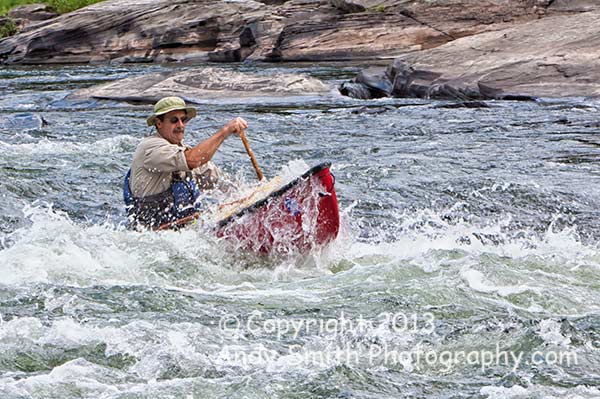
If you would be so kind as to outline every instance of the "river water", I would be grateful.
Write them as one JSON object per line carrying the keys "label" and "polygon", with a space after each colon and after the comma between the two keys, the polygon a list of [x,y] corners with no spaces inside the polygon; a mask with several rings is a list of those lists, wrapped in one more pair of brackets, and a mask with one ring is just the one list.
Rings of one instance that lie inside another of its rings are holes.
{"label": "river water", "polygon": [[[330,95],[302,100],[266,99],[201,104],[199,117],[188,125],[186,142],[197,143],[236,115],[248,119],[251,145],[267,177],[276,175],[283,166],[332,161],[342,218],[341,234],[331,246],[303,255],[263,257],[232,250],[200,225],[178,232],[133,232],[126,230],[120,183],[137,144],[149,131],[144,122],[151,106],[107,101],[70,101],[64,98],[75,90],[108,81],[168,69],[162,66],[66,66],[58,67],[1,67],[0,72],[0,339],[0,398],[17,398],[575,398],[600,397],[600,221],[600,103],[585,99],[541,100],[537,102],[487,102],[488,108],[452,107],[452,102],[400,99],[361,101]],[[228,65],[219,67],[266,73],[268,69],[309,74],[334,84],[355,74],[360,65]],[[228,138],[214,159],[242,185],[253,181],[252,167],[239,140]]]}

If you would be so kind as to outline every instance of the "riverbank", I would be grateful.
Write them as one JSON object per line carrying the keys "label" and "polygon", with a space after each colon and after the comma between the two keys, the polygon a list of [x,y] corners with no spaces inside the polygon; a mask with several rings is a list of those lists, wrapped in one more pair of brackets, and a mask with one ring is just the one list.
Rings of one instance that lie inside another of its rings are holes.
{"label": "riverbank", "polygon": [[102,0],[4,0],[0,5],[0,40],[6,37],[12,36],[25,30],[28,26],[36,23],[40,21],[56,18],[58,15],[68,13],[91,4],[97,3]]}
{"label": "riverbank", "polygon": [[0,41],[0,62],[8,64],[117,63],[157,63],[246,62],[395,60],[386,71],[365,72],[341,89],[343,94],[358,98],[369,98],[385,96],[466,99],[489,99],[579,96],[600,96],[600,69],[597,64],[600,46],[600,6],[589,0],[554,1],[538,0],[529,2],[486,0],[474,4],[465,0],[445,0],[432,3],[424,0],[375,2],[368,0],[350,2],[333,0],[247,1],[243,2],[221,1],[202,3],[191,1],[136,0],[127,2],[105,1],[28,27],[17,35]]}
{"label": "riverbank", "polygon": [[0,16],[5,15],[10,11],[16,8],[21,8],[28,9],[33,4],[37,6],[42,4],[46,5],[54,12],[61,14],[70,12],[103,0],[4,0],[0,6]]}
{"label": "riverbank", "polygon": [[383,96],[406,97],[447,98],[459,100],[578,96],[600,96],[600,68],[596,61],[600,55],[600,6],[589,0],[524,2],[515,0],[500,2],[489,0],[476,3],[459,0],[443,0],[433,3],[422,0],[374,2],[370,0],[350,2],[338,0],[247,1],[243,2],[218,1],[207,3],[188,1],[137,0],[128,2],[106,1],[30,26],[17,35],[0,41],[0,61],[6,64],[105,63],[182,63],[259,61],[268,62],[294,61],[395,60],[386,70],[364,72],[340,89],[343,94],[358,98],[374,98]]}
{"label": "riverbank", "polygon": [[599,7],[578,8],[572,5],[562,8],[556,5],[539,6],[540,0],[524,6],[522,1],[485,0],[475,5],[465,0],[446,0],[433,3],[424,0],[375,2],[371,0],[356,0],[356,8],[348,7],[349,2],[328,0],[254,1],[237,2],[227,1],[202,2],[188,1],[140,0],[124,2],[111,0],[98,3],[40,24],[0,43],[0,59],[6,63],[169,62],[217,61],[222,62],[251,60],[256,61],[324,61],[390,59],[403,54],[434,48],[459,38],[507,28],[548,16],[594,10]]}

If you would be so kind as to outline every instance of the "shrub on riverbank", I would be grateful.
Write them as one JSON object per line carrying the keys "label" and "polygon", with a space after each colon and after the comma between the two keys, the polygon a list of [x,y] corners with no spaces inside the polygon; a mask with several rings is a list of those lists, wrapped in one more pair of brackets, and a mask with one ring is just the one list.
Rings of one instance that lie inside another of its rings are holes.
{"label": "shrub on riverbank", "polygon": [[0,39],[10,36],[16,33],[17,31],[17,27],[13,20],[7,19],[1,22],[0,23]]}
{"label": "shrub on riverbank", "polygon": [[28,4],[39,3],[48,4],[55,11],[60,14],[67,13],[86,6],[103,1],[101,0],[4,0],[0,2],[0,15],[4,15],[8,13],[9,10],[17,6]]}

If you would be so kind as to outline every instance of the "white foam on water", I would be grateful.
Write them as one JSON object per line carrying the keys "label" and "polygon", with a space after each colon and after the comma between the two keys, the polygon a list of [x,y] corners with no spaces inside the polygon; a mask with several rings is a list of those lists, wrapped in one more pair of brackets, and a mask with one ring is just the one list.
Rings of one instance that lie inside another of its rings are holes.
{"label": "white foam on water", "polygon": [[245,282],[237,285],[214,284],[210,285],[210,290],[202,289],[188,289],[176,287],[170,287],[174,290],[191,293],[220,296],[225,296],[229,298],[235,298],[239,300],[250,300],[260,298],[265,299],[269,299],[275,302],[282,301],[292,302],[291,298],[293,298],[293,302],[299,301],[305,304],[317,304],[323,301],[320,293],[313,290],[308,290],[304,287],[299,287],[295,284],[291,284],[291,286],[275,287],[267,283],[263,283],[258,287]]}
{"label": "white foam on water", "polygon": [[0,337],[4,343],[10,340],[15,340],[24,339],[35,340],[40,338],[45,334],[45,329],[40,320],[32,317],[25,317],[21,318],[15,318],[11,320],[3,322],[0,326]]}
{"label": "white foam on water", "polygon": [[79,142],[74,142],[59,140],[52,140],[43,138],[36,142],[13,144],[0,141],[0,154],[10,154],[11,156],[54,155],[70,155],[75,154],[79,155],[92,154],[96,156],[125,153],[136,146],[140,139],[129,135],[118,136],[99,140],[91,143]]}
{"label": "white foam on water", "polygon": [[[600,266],[600,251],[596,243],[584,242],[573,227],[559,228],[552,222],[545,232],[510,229],[512,221],[510,217],[483,224],[443,217],[452,209],[437,211],[427,209],[403,213],[393,218],[399,223],[373,238],[361,240],[354,235],[347,249],[329,261],[333,264],[347,264],[345,274],[352,274],[368,283],[371,288],[384,285],[404,287],[410,289],[419,288],[431,294],[433,287],[440,287],[442,295],[427,295],[432,300],[454,299],[459,303],[468,299],[458,293],[464,285],[473,292],[473,298],[491,306],[546,315],[583,316],[599,312],[598,293],[590,283],[589,277],[595,276]],[[418,269],[430,276],[419,274]]]}
{"label": "white foam on water", "polygon": [[19,350],[38,352],[48,348],[59,347],[65,350],[73,350],[86,346],[106,344],[105,356],[120,355],[129,355],[137,360],[130,368],[126,374],[134,373],[145,378],[157,378],[166,366],[164,361],[173,358],[188,362],[191,367],[195,362],[197,366],[208,365],[204,351],[197,349],[196,343],[208,334],[206,327],[200,324],[190,323],[170,323],[166,321],[135,321],[119,326],[97,326],[90,322],[79,322],[69,317],[63,317],[53,321],[49,326],[34,318],[16,318],[7,322],[0,326],[0,336],[3,342],[5,356],[9,355],[10,351]]}
{"label": "white foam on water", "polygon": [[[48,326],[43,324],[39,319],[30,317],[25,317],[21,318],[15,318],[0,325],[0,335],[6,344],[10,342],[21,347],[25,347],[33,345],[54,345],[66,348],[75,348],[83,345],[104,342],[124,343],[119,339],[124,335],[119,332],[119,329],[111,327],[97,328],[87,325],[83,325],[68,317],[57,319]],[[124,353],[128,353],[129,348],[125,347],[117,348]]]}
{"label": "white foam on water", "polygon": [[102,282],[111,284],[144,282],[148,279],[141,271],[141,256],[133,251],[137,237],[123,229],[119,230],[111,230],[108,226],[94,225],[85,228],[76,224],[63,212],[53,210],[51,207],[35,206],[24,209],[26,214],[32,222],[31,225],[17,230],[10,235],[10,239],[14,244],[0,251],[0,283],[10,285],[46,282],[54,282],[71,283],[77,285],[88,285]]}
{"label": "white foam on water", "polygon": [[125,381],[127,377],[124,373],[117,370],[100,366],[81,358],[78,358],[67,362],[56,367],[47,374],[35,375],[6,383],[13,391],[27,396],[31,395],[35,397],[46,397],[53,396],[57,392],[61,392],[64,396],[70,391],[74,389],[83,393],[88,397],[99,397],[119,393],[119,389],[114,384]]}
{"label": "white foam on water", "polygon": [[496,293],[502,296],[507,296],[515,294],[519,294],[527,291],[540,292],[541,290],[535,287],[530,287],[526,285],[514,286],[499,286],[494,284],[487,280],[483,273],[477,270],[471,269],[461,270],[461,277],[466,281],[470,288],[476,291],[484,293]]}
{"label": "white foam on water", "polygon": [[423,266],[430,271],[435,271],[426,255],[434,251],[460,251],[471,256],[492,255],[514,259],[524,259],[530,257],[538,257],[542,259],[565,259],[565,269],[580,266],[587,266],[600,269],[600,248],[596,245],[583,243],[574,228],[557,229],[554,223],[550,224],[544,234],[526,231],[507,233],[513,218],[509,217],[483,225],[479,225],[463,220],[451,223],[444,219],[444,214],[452,212],[454,207],[461,207],[457,204],[446,211],[436,211],[424,209],[411,213],[403,212],[393,218],[399,221],[394,240],[382,239],[363,241],[355,240],[347,254],[351,258],[356,257],[378,255],[388,256],[395,259],[425,259],[428,264]]}
{"label": "white foam on water", "polygon": [[211,239],[208,234],[200,230],[189,229],[178,232],[136,232],[108,223],[96,225],[82,225],[74,222],[63,212],[55,210],[49,205],[27,206],[24,211],[31,223],[11,233],[5,240],[12,244],[0,251],[0,284],[13,285],[28,285],[34,283],[52,283],[78,286],[103,285],[136,285],[167,286],[190,278],[189,284],[202,283],[206,276],[224,277],[227,273],[235,273],[232,268],[220,270],[218,260],[215,256],[215,239]]}
{"label": "white foam on water", "polygon": [[[53,209],[51,204],[28,205],[22,210],[29,223],[2,237],[4,248],[0,250],[0,284],[11,286],[25,286],[37,283],[48,283],[77,286],[106,285],[145,285],[179,289],[203,290],[220,295],[240,286],[242,294],[247,290],[243,284],[292,281],[330,273],[326,266],[322,269],[306,263],[308,258],[301,256],[261,259],[260,255],[246,257],[228,251],[228,247],[221,244],[208,227],[201,224],[180,231],[140,232],[129,231],[124,227],[106,223],[93,225],[76,223],[64,212]],[[250,269],[245,269],[247,262],[257,264]],[[270,290],[266,287],[261,287],[260,292],[264,294]],[[316,253],[311,256],[321,257]],[[315,300],[307,297],[307,301]]]}
{"label": "white foam on water", "polygon": [[571,340],[569,336],[564,336],[561,331],[561,324],[555,320],[548,319],[540,321],[539,328],[538,334],[545,342],[561,347],[567,347],[571,344]]}
{"label": "white foam on water", "polygon": [[528,398],[529,393],[528,389],[518,385],[515,385],[509,388],[505,387],[485,387],[481,388],[480,393],[487,396],[490,399],[509,399]]}
{"label": "white foam on water", "polygon": [[[64,213],[42,205],[27,207],[24,211],[31,223],[9,234],[4,240],[11,244],[0,251],[0,284],[18,286],[36,283],[52,283],[78,286],[103,285],[147,285],[210,295],[225,295],[244,300],[259,298],[284,298],[291,295],[304,303],[318,303],[322,294],[331,288],[328,284],[339,280],[332,275],[340,273],[341,278],[371,280],[384,268],[392,269],[401,265],[415,266],[434,276],[450,269],[476,293],[506,298],[528,292],[539,297],[548,287],[537,281],[540,276],[557,283],[551,290],[559,290],[561,285],[577,283],[579,277],[575,273],[582,268],[597,269],[600,257],[597,246],[582,243],[573,228],[559,230],[552,226],[543,234],[523,233],[516,237],[507,235],[505,228],[510,222],[510,218],[484,225],[461,221],[450,224],[444,217],[445,211],[422,210],[402,214],[395,238],[380,241],[359,239],[360,228],[353,218],[354,203],[341,209],[342,225],[338,239],[326,248],[305,255],[265,261],[233,252],[226,246],[222,246],[205,226],[192,227],[178,232],[134,232],[109,224],[90,225],[75,223]],[[584,313],[597,309],[592,294],[581,285],[579,294],[593,298],[568,311]],[[281,175],[292,178],[307,170],[304,161],[296,160],[281,171]],[[522,307],[536,313],[546,309],[546,305],[537,298]],[[517,270],[522,263],[553,264],[550,271],[543,269]],[[486,259],[491,257],[502,265],[499,269],[485,266]],[[331,273],[339,264],[342,269]]]}
{"label": "white foam on water", "polygon": [[515,385],[511,387],[491,386],[485,386],[480,389],[480,393],[488,399],[528,399],[532,398],[555,399],[596,399],[600,397],[600,391],[597,387],[579,386],[568,388],[554,387],[533,385],[528,387],[524,387],[519,385]]}

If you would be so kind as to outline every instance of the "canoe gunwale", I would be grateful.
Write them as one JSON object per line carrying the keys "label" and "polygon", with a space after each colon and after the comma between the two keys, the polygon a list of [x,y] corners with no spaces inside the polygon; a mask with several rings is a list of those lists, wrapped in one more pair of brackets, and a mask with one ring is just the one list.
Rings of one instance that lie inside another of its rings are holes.
{"label": "canoe gunwale", "polygon": [[323,162],[311,168],[302,175],[283,186],[279,189],[271,193],[266,197],[254,203],[232,215],[218,222],[217,228],[222,228],[234,220],[241,217],[246,214],[252,213],[256,211],[273,199],[283,195],[292,188],[298,185],[300,182],[305,181],[312,176],[322,171],[331,167],[331,162]]}

